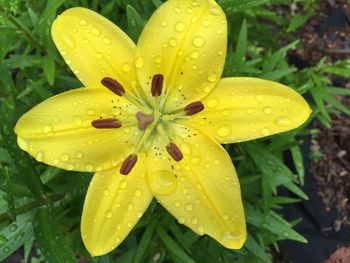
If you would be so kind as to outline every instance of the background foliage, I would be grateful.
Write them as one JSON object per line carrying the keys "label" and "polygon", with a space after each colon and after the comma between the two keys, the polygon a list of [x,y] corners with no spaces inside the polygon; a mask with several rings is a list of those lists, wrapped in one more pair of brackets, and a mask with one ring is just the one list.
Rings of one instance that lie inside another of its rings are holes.
{"label": "background foliage", "polygon": [[[111,20],[127,32],[132,39],[136,42],[145,23],[157,6],[161,4],[162,0],[28,0],[0,1],[0,197],[0,262],[22,247],[22,257],[29,262],[145,262],[271,262],[271,250],[278,250],[278,240],[291,239],[297,242],[307,242],[293,227],[299,221],[288,222],[284,220],[280,209],[283,205],[307,198],[297,185],[304,183],[303,157],[300,148],[300,138],[313,132],[305,126],[293,131],[262,140],[226,146],[236,166],[240,179],[248,225],[248,239],[243,249],[238,251],[227,250],[208,237],[199,237],[190,230],[177,223],[173,217],[154,201],[128,238],[111,254],[98,258],[91,258],[82,244],[79,228],[81,212],[85,193],[92,175],[61,170],[38,163],[18,148],[13,128],[18,118],[36,104],[55,94],[82,86],[65,64],[54,46],[50,36],[50,25],[58,13],[73,6],[83,6],[97,11]],[[287,63],[286,53],[297,46],[303,48],[293,35],[296,29],[302,26],[313,13],[316,0],[305,1],[301,10],[286,17],[275,12],[274,5],[280,5],[289,8],[299,1],[281,0],[217,0],[225,11],[229,22],[229,47],[224,76],[253,76],[277,81],[286,84],[307,96],[314,111],[309,122],[316,118],[329,128],[332,114],[342,112],[349,114],[349,110],[334,98],[334,94],[349,94],[348,90],[332,86],[327,77],[328,73],[350,77],[350,64],[342,60],[331,66],[325,57],[315,66],[300,70]],[[292,172],[283,162],[283,154],[287,151],[291,152],[295,168]],[[277,195],[277,187],[285,187],[295,194],[295,199]]]}

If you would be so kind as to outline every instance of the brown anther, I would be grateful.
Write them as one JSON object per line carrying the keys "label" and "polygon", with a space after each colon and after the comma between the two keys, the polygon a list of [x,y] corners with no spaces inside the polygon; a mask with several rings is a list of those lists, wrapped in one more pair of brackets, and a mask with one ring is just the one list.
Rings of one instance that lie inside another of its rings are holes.
{"label": "brown anther", "polygon": [[133,154],[131,154],[126,158],[122,164],[121,168],[120,169],[120,173],[124,175],[125,175],[129,174],[131,170],[132,170],[135,165],[137,161],[137,155]]}
{"label": "brown anther", "polygon": [[153,97],[160,96],[162,92],[162,90],[164,78],[162,74],[157,74],[153,76],[151,88],[151,92]]}
{"label": "brown anther", "polygon": [[186,115],[191,116],[189,115],[193,115],[203,110],[204,108],[204,106],[202,102],[200,101],[195,101],[197,102],[193,102],[187,105],[184,109],[186,111]]}
{"label": "brown anther", "polygon": [[117,81],[109,77],[106,77],[101,80],[101,82],[102,84],[111,91],[119,96],[122,96],[125,92],[125,90],[121,84]]}
{"label": "brown anther", "polygon": [[136,117],[138,121],[138,126],[139,130],[145,130],[149,124],[150,124],[154,121],[154,117],[151,115],[145,115],[145,114],[141,112],[137,112],[136,115]]}
{"label": "brown anther", "polygon": [[113,128],[119,128],[122,126],[121,122],[117,119],[111,118],[107,118],[109,119],[101,119],[93,120],[91,123],[92,126],[98,129]]}
{"label": "brown anther", "polygon": [[175,161],[179,161],[183,159],[183,155],[179,148],[178,148],[176,144],[172,143],[170,143],[167,147],[166,145],[166,149],[169,154]]}

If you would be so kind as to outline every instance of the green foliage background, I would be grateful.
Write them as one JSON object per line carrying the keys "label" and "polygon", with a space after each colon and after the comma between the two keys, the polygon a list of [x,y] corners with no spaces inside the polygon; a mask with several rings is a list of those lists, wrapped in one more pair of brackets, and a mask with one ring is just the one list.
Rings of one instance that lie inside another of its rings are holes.
{"label": "green foliage background", "polygon": [[[247,242],[242,250],[234,251],[226,249],[207,236],[200,237],[181,225],[154,201],[128,238],[111,254],[97,258],[91,258],[82,244],[79,227],[84,196],[92,174],[69,172],[38,163],[18,148],[13,128],[18,118],[36,104],[55,94],[81,86],[58,53],[51,39],[50,26],[57,14],[72,6],[83,6],[96,11],[110,19],[127,32],[132,39],[136,42],[145,23],[155,9],[161,4],[162,0],[28,0],[0,1],[0,196],[0,261],[5,259],[20,247],[24,247],[24,259],[30,262],[77,262],[83,258],[88,262],[134,262],[206,262],[210,263],[241,262],[271,262],[271,247],[278,249],[278,240],[290,239],[300,243],[307,241],[292,228],[299,221],[288,222],[284,220],[280,208],[285,204],[308,198],[297,186],[304,183],[304,170],[299,137],[314,132],[304,127],[263,140],[225,146],[235,163],[240,179],[249,232]],[[349,114],[349,110],[334,98],[335,94],[349,94],[349,90],[333,87],[327,77],[328,73],[350,78],[350,63],[343,60],[331,65],[325,57],[318,65],[300,71],[288,64],[285,58],[287,51],[297,46],[302,47],[295,39],[294,32],[311,16],[318,1],[304,1],[303,10],[288,17],[277,14],[273,8],[276,4],[289,7],[299,1],[283,0],[219,0],[218,2],[226,12],[229,24],[229,46],[224,76],[253,76],[281,82],[295,89],[302,94],[309,93],[313,113],[309,121],[316,118],[330,128],[332,114],[344,113]],[[293,173],[283,163],[282,154],[285,150],[291,152],[297,172]],[[277,195],[277,187],[286,187],[295,194],[295,199]],[[29,256],[32,250],[37,256]]]}

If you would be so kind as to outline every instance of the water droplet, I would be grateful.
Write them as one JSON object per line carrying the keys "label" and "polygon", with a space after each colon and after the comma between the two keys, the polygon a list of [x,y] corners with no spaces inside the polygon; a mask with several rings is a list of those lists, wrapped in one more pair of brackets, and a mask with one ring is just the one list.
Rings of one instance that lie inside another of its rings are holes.
{"label": "water droplet", "polygon": [[183,217],[179,217],[178,220],[178,221],[180,224],[184,224],[186,222],[184,218]]}
{"label": "water droplet", "polygon": [[137,197],[141,197],[142,195],[142,191],[140,189],[136,189],[134,193],[134,196]]}
{"label": "water droplet", "polygon": [[222,110],[221,114],[224,116],[228,116],[232,114],[232,110],[228,109],[223,109],[225,110]]}
{"label": "water droplet", "polygon": [[81,19],[80,21],[80,25],[85,26],[89,23],[84,19]]}
{"label": "water droplet", "polygon": [[44,133],[51,133],[53,131],[53,127],[50,125],[45,125],[44,128]]}
{"label": "water droplet", "polygon": [[166,21],[162,21],[161,24],[162,27],[166,27],[167,26],[167,22]]}
{"label": "water droplet", "polygon": [[132,211],[134,209],[134,205],[131,203],[129,203],[127,207],[128,212],[129,211]]}
{"label": "water droplet", "polygon": [[106,37],[105,36],[102,40],[103,43],[107,45],[109,45],[111,42],[112,41],[108,38]]}
{"label": "water droplet", "polygon": [[198,224],[198,218],[197,217],[193,217],[191,220],[191,223],[195,225]]}
{"label": "water droplet", "polygon": [[130,222],[128,222],[127,225],[128,228],[131,228],[132,227],[132,223]]}
{"label": "water droplet", "polygon": [[229,216],[226,214],[224,214],[223,217],[224,220],[229,220]]}
{"label": "water droplet", "polygon": [[209,27],[211,23],[211,22],[207,20],[203,20],[202,25],[205,27]]}
{"label": "water droplet", "polygon": [[217,135],[219,135],[221,137],[225,137],[229,136],[232,132],[231,126],[227,125],[223,125],[225,126],[221,126],[217,131]]}
{"label": "water droplet", "polygon": [[162,59],[161,56],[157,56],[155,57],[155,61],[157,64],[161,63]]}
{"label": "water droplet", "polygon": [[194,37],[193,40],[193,44],[194,46],[199,47],[203,46],[204,42],[204,40],[200,37]]}
{"label": "water droplet", "polygon": [[28,149],[29,145],[29,141],[25,139],[21,136],[19,135],[17,139],[18,145],[19,145],[21,149],[26,150]]}
{"label": "water droplet", "polygon": [[215,165],[217,165],[221,162],[217,159],[215,159],[214,162]]}
{"label": "water droplet", "polygon": [[82,153],[79,151],[77,151],[75,155],[77,158],[81,158],[82,157]]}
{"label": "water droplet", "polygon": [[62,39],[64,44],[67,48],[74,49],[76,46],[75,40],[74,39],[70,34],[66,33],[64,35],[63,33]]}
{"label": "water droplet", "polygon": [[191,58],[196,59],[199,57],[199,52],[197,51],[195,51],[191,53]]}
{"label": "water droplet", "polygon": [[95,54],[95,57],[98,59],[102,59],[103,57],[102,53],[98,52]]}
{"label": "water droplet", "polygon": [[181,202],[177,201],[174,203],[175,207],[179,208],[181,206]]}
{"label": "water droplet", "polygon": [[210,9],[210,13],[215,16],[216,16],[220,15],[221,11],[220,13],[220,9],[214,6],[213,5]]}
{"label": "water droplet", "polygon": [[44,153],[41,151],[39,151],[36,155],[36,160],[40,162],[42,162],[44,159]]}
{"label": "water droplet", "polygon": [[0,235],[0,245],[1,247],[4,243],[5,245],[5,243],[7,240],[7,239],[4,235]]}
{"label": "water droplet", "polygon": [[77,116],[77,117],[74,118],[74,121],[76,125],[81,125],[82,123],[82,119],[81,118]]}
{"label": "water droplet", "polygon": [[218,99],[214,98],[210,99],[207,103],[207,105],[209,108],[213,108],[217,107],[219,102]]}
{"label": "water droplet", "polygon": [[198,229],[199,235],[203,235],[204,233],[204,228],[200,226],[199,228],[198,226]]}
{"label": "water droplet", "polygon": [[114,213],[110,210],[107,210],[105,213],[105,217],[108,219],[112,218],[113,214]]}
{"label": "water droplet", "polygon": [[107,188],[106,190],[104,190],[103,194],[105,195],[103,196],[107,196],[111,193],[110,192]]}
{"label": "water droplet", "polygon": [[199,165],[201,161],[200,158],[194,157],[192,158],[191,159],[191,163],[196,166],[198,166]]}
{"label": "water droplet", "polygon": [[172,193],[176,188],[177,184],[177,182],[176,178],[174,174],[168,171],[162,170],[149,174],[149,184],[153,192],[160,195],[168,195]]}
{"label": "water droplet", "polygon": [[99,36],[101,33],[99,29],[95,28],[94,27],[91,31],[91,33],[95,36]]}
{"label": "water droplet", "polygon": [[262,128],[260,131],[263,136],[268,136],[270,133],[269,129],[265,128]]}
{"label": "water droplet", "polygon": [[9,226],[9,229],[11,232],[15,232],[17,229],[18,228],[16,224],[13,224]]}
{"label": "water droplet", "polygon": [[191,204],[186,204],[185,206],[185,210],[189,212],[193,210],[193,205]]}
{"label": "water droplet", "polygon": [[91,172],[93,169],[94,168],[93,165],[89,164],[87,165],[85,166],[87,167],[85,167],[88,172]]}
{"label": "water droplet", "polygon": [[186,13],[188,14],[192,14],[193,13],[193,9],[189,7],[186,9]]}
{"label": "water droplet", "polygon": [[257,95],[256,97],[256,101],[259,103],[263,103],[264,101],[264,96],[262,95]]}
{"label": "water droplet", "polygon": [[279,117],[275,120],[275,123],[280,126],[287,126],[291,124],[291,119],[285,116],[281,116]]}
{"label": "water droplet", "polygon": [[177,22],[175,27],[176,31],[181,32],[185,29],[185,24],[182,22]]}
{"label": "water droplet", "polygon": [[61,157],[61,161],[68,161],[69,159],[69,155],[67,154],[62,154]]}
{"label": "water droplet", "polygon": [[207,79],[209,82],[213,82],[217,81],[218,77],[216,73],[210,73],[207,78]]}
{"label": "water droplet", "polygon": [[185,143],[183,143],[182,145],[181,143],[181,147],[180,145],[182,153],[186,155],[190,155],[192,153],[191,146],[189,144]]}
{"label": "water droplet", "polygon": [[131,68],[130,64],[126,63],[124,64],[123,64],[122,68],[123,72],[128,72],[132,69]]}
{"label": "water droplet", "polygon": [[74,165],[70,164],[67,164],[65,168],[65,169],[70,171],[74,169]]}
{"label": "water droplet", "polygon": [[124,179],[120,181],[119,184],[119,188],[121,189],[125,189],[127,187],[128,183],[125,179]]}
{"label": "water droplet", "polygon": [[249,108],[247,110],[246,108],[246,113],[249,114],[253,113],[253,109]]}
{"label": "water droplet", "polygon": [[237,245],[241,243],[241,238],[240,240],[239,236],[235,236],[232,232],[228,231],[227,231],[223,233],[220,240],[221,242],[224,246],[229,248],[233,248],[237,247]]}
{"label": "water droplet", "polygon": [[177,40],[174,38],[170,38],[169,43],[169,45],[173,47],[177,45]]}
{"label": "water droplet", "polygon": [[271,107],[265,107],[263,110],[264,113],[268,115],[272,113],[272,111]]}
{"label": "water droplet", "polygon": [[138,68],[142,68],[144,65],[144,59],[141,57],[137,57],[139,58],[136,58],[135,62],[135,66]]}
{"label": "water droplet", "polygon": [[90,116],[94,114],[94,110],[92,109],[87,109],[86,113],[88,114],[86,115],[90,115]]}

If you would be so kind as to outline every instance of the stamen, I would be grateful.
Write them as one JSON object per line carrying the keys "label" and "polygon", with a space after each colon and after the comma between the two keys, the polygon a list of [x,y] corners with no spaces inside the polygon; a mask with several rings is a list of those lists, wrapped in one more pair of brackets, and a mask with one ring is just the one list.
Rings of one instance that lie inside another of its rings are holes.
{"label": "stamen", "polygon": [[179,148],[178,148],[176,144],[172,143],[170,143],[167,147],[166,145],[166,149],[169,154],[175,161],[179,161],[183,159],[183,155]]}
{"label": "stamen", "polygon": [[186,115],[191,116],[189,115],[193,115],[203,110],[204,108],[204,106],[202,102],[200,101],[195,101],[197,102],[193,102],[187,105],[184,109],[186,111]]}
{"label": "stamen", "polygon": [[92,126],[98,129],[111,128],[120,128],[122,126],[121,122],[117,119],[110,118],[108,119],[101,119],[93,120],[91,123]]}
{"label": "stamen", "polygon": [[154,121],[154,117],[151,115],[145,115],[145,114],[141,112],[137,112],[136,115],[136,117],[138,121],[138,126],[139,130],[145,130],[149,124],[150,124]]}
{"label": "stamen", "polygon": [[152,81],[151,92],[153,97],[160,96],[162,92],[163,82],[164,78],[162,74],[156,74],[155,76],[154,74]]}
{"label": "stamen", "polygon": [[121,84],[117,81],[109,77],[106,77],[101,80],[101,82],[102,84],[111,91],[119,96],[122,96],[125,92],[125,90]]}
{"label": "stamen", "polygon": [[137,161],[137,155],[133,154],[131,154],[126,158],[122,164],[121,168],[120,169],[120,173],[124,175],[125,175],[129,174],[131,170],[132,170],[135,165]]}

